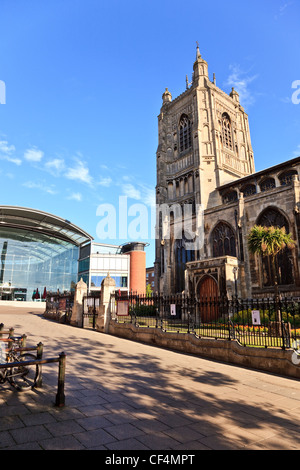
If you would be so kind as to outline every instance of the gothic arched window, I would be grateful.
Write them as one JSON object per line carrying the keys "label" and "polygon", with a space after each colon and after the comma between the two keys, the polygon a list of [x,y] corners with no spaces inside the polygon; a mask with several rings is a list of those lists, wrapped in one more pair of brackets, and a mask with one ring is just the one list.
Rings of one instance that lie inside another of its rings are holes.
{"label": "gothic arched window", "polygon": [[179,125],[179,144],[180,152],[187,150],[191,147],[192,143],[191,136],[191,124],[189,119],[187,115],[183,114],[181,117]]}
{"label": "gothic arched window", "polygon": [[270,190],[276,187],[275,181],[274,178],[269,177],[269,178],[264,179],[260,184],[260,190],[263,192]]}
{"label": "gothic arched window", "polygon": [[279,177],[280,184],[283,186],[283,185],[287,185],[291,184],[293,177],[293,176],[298,174],[296,170],[290,170],[281,174]]}
{"label": "gothic arched window", "polygon": [[236,257],[236,239],[235,234],[232,228],[226,223],[220,222],[214,229],[211,236],[211,240],[213,257],[219,257],[229,255],[227,256],[232,256]]}
{"label": "gothic arched window", "polygon": [[288,233],[289,229],[289,225],[287,219],[283,216],[284,215],[275,208],[269,208],[265,210],[264,210],[262,214],[259,217],[257,221],[257,225],[265,226],[268,227],[272,226],[281,228],[284,227]]}
{"label": "gothic arched window", "polygon": [[[278,275],[278,285],[289,285],[294,283],[292,253],[288,247],[285,247],[276,257],[276,267]],[[268,208],[260,215],[257,221],[257,225],[268,227],[272,226],[282,228],[283,226],[288,234],[289,231],[289,225],[287,220],[276,208]],[[269,257],[265,256],[262,259],[262,282],[264,287],[273,286],[274,282],[272,268]]]}
{"label": "gothic arched window", "polygon": [[250,195],[256,194],[256,186],[253,184],[249,184],[245,186],[241,189],[241,191],[245,197],[252,196]]}
{"label": "gothic arched window", "polygon": [[237,201],[238,197],[237,196],[237,192],[233,190],[232,190],[230,191],[229,191],[225,194],[224,194],[222,199],[224,204],[229,203],[236,201]]}
{"label": "gothic arched window", "polygon": [[232,139],[231,122],[228,114],[227,113],[223,113],[222,118],[222,141],[224,146],[229,149],[232,150],[233,146]]}

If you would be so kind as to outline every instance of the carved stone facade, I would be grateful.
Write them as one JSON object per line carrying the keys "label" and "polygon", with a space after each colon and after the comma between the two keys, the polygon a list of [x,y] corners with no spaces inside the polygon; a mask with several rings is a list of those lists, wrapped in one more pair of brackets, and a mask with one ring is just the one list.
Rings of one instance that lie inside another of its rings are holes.
{"label": "carved stone facade", "polygon": [[163,95],[163,103],[158,119],[157,179],[156,192],[158,236],[156,242],[155,291],[167,294],[185,291],[203,295],[213,292],[230,295],[237,294],[244,297],[266,296],[272,292],[272,281],[267,260],[249,254],[247,247],[247,237],[252,226],[256,224],[285,226],[297,243],[294,250],[286,250],[278,260],[281,293],[300,295],[299,263],[298,254],[300,230],[300,185],[299,181],[300,157],[255,173],[253,155],[247,114],[239,102],[239,95],[233,88],[229,96],[216,86],[215,79],[209,80],[207,64],[202,58],[197,47],[192,84],[187,84],[186,91],[173,100],[168,88]]}

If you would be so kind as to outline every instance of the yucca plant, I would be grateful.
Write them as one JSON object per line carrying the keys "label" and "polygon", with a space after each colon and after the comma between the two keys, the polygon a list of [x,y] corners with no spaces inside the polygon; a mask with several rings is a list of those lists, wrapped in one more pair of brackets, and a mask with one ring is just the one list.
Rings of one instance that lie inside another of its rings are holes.
{"label": "yucca plant", "polygon": [[[286,233],[285,227],[280,227],[282,228],[272,226],[268,227],[264,226],[256,225],[251,228],[248,238],[248,248],[251,253],[255,254],[259,254],[263,256],[269,256],[270,258],[273,275],[274,285],[274,292],[276,301],[278,301],[279,292],[278,289],[278,276],[276,264],[276,256],[286,247],[292,249],[296,245],[290,233]],[[277,321],[280,321],[279,317]]]}

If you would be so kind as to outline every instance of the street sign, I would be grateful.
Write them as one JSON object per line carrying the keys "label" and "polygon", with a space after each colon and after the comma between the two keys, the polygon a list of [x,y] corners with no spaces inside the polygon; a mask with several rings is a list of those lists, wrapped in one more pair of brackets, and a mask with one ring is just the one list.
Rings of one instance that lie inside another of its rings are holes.
{"label": "street sign", "polygon": [[260,311],[258,310],[252,310],[252,324],[255,325],[261,325],[260,316]]}
{"label": "street sign", "polygon": [[129,301],[123,300],[118,300],[117,303],[117,315],[120,316],[126,316],[128,315],[129,305]]}
{"label": "street sign", "polygon": [[171,315],[176,315],[176,304],[170,304],[170,311]]}

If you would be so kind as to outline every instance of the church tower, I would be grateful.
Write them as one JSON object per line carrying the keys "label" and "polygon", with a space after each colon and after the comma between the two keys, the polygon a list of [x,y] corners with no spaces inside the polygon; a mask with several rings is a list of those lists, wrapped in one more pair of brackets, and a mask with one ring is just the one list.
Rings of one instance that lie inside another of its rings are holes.
{"label": "church tower", "polygon": [[[217,187],[254,173],[254,162],[247,114],[239,101],[239,94],[233,88],[229,95],[216,86],[215,76],[210,81],[207,62],[203,59],[197,46],[196,57],[193,67],[192,84],[186,79],[186,90],[174,100],[167,87],[162,96],[162,105],[158,119],[157,178],[156,190],[157,218],[156,253],[155,269],[156,291],[164,293],[184,291],[184,262],[202,258],[201,249],[185,250],[186,239],[173,231],[176,223],[176,214],[172,207],[183,208],[187,206],[191,207],[191,216],[197,230],[197,207],[201,207],[204,212],[223,204]],[[169,214],[161,214],[160,209],[163,205],[170,208]],[[169,236],[165,238],[166,226],[171,227]],[[173,269],[176,264],[177,275]]]}

